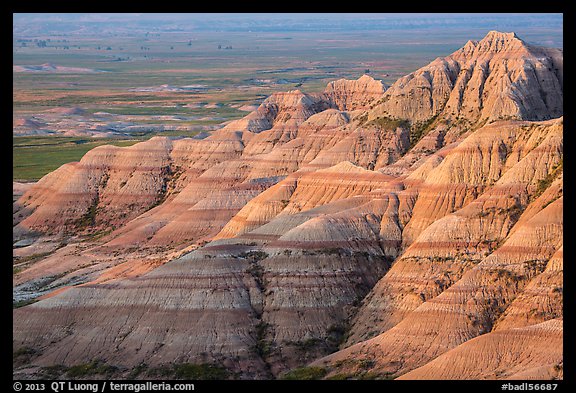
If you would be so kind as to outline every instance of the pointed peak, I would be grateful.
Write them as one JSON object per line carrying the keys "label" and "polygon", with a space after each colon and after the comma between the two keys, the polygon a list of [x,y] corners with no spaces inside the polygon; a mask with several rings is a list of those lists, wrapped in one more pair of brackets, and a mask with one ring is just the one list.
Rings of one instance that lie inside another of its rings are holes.
{"label": "pointed peak", "polygon": [[475,58],[479,56],[493,56],[497,54],[501,54],[507,56],[518,56],[529,51],[529,46],[523,41],[513,32],[501,32],[493,30],[487,33],[486,36],[479,41],[470,40],[460,49],[453,54],[457,57],[463,55],[469,58]]}
{"label": "pointed peak", "polygon": [[370,171],[349,161],[342,161],[337,164],[333,166],[323,169],[319,170],[319,172],[330,173],[355,173],[359,174],[370,173],[373,171]]}
{"label": "pointed peak", "polygon": [[271,96],[305,96],[306,94],[302,92],[302,91],[298,89],[293,89],[295,90],[281,91],[273,92]]}
{"label": "pointed peak", "polygon": [[308,106],[313,105],[317,100],[317,98],[308,94],[304,93],[300,90],[293,90],[285,92],[275,92],[266,99],[261,105],[261,107],[265,107],[270,104],[275,104],[282,108],[294,107],[303,105]]}
{"label": "pointed peak", "polygon": [[278,96],[295,96],[302,97],[307,95],[301,91],[298,89],[293,89],[295,90],[281,91],[275,92],[271,95]]}
{"label": "pointed peak", "polygon": [[284,91],[275,92],[270,95],[265,101],[273,101],[273,102],[290,100],[291,101],[297,101],[308,97],[308,95],[297,89],[296,90]]}
{"label": "pointed peak", "polygon": [[358,79],[347,79],[343,78],[333,81],[332,81],[327,84],[327,88],[330,87],[334,87],[334,85],[339,84],[352,84],[358,82],[366,83],[367,84],[371,84],[375,83],[382,84],[382,81],[376,79],[370,75],[366,74],[361,75]]}
{"label": "pointed peak", "polygon": [[430,66],[442,66],[446,64],[446,58],[438,57],[429,63]]}
{"label": "pointed peak", "polygon": [[358,80],[360,80],[365,81],[363,80],[375,81],[375,79],[371,76],[367,74],[363,74]]}
{"label": "pointed peak", "polygon": [[521,41],[521,39],[513,32],[501,32],[494,30],[488,32],[486,36],[480,41],[480,43],[489,42],[494,42],[498,41],[502,42]]}
{"label": "pointed peak", "polygon": [[464,45],[464,49],[471,48],[475,48],[478,43],[478,41],[474,40],[468,40],[466,44]]}
{"label": "pointed peak", "polygon": [[515,32],[501,32],[496,30],[492,30],[487,33],[486,37],[488,37],[499,38],[499,39],[503,38],[507,39],[518,38],[518,37]]}

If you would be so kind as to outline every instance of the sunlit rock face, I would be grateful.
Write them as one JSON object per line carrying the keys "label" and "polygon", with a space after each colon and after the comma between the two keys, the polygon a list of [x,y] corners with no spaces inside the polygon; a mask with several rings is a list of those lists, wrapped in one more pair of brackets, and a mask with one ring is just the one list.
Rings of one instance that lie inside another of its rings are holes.
{"label": "sunlit rock face", "polygon": [[563,272],[563,51],[530,46],[512,33],[489,32],[487,36],[386,86],[369,76],[331,82],[321,94],[307,94],[298,90],[273,94],[254,111],[201,139],[156,137],[129,147],[100,146],[87,153],[79,162],[66,164],[25,189],[15,184],[14,240],[22,242],[14,252],[38,257],[13,274],[15,301],[41,297],[35,303],[13,310],[14,353],[31,353],[26,368],[15,359],[18,377],[36,378],[44,367],[81,365],[97,360],[115,367],[119,376],[130,376],[140,368],[187,363],[217,363],[241,380],[275,378],[292,369],[306,365],[325,368],[326,378],[439,379],[550,379],[563,377],[562,330]]}

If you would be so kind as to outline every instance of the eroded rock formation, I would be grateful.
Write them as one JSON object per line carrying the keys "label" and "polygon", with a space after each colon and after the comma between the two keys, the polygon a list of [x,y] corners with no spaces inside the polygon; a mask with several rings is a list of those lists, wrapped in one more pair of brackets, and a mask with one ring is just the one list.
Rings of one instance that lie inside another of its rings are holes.
{"label": "eroded rock formation", "polygon": [[325,368],[327,378],[475,379],[562,378],[563,55],[561,50],[529,46],[513,33],[490,32],[487,36],[398,80],[388,88],[369,76],[331,82],[322,94],[307,94],[297,90],[273,94],[253,112],[202,139],[154,138],[127,148],[101,146],[87,153],[80,162],[67,164],[25,189],[14,205],[15,274],[13,278],[15,307],[37,300],[14,311],[15,376],[30,378],[41,376],[54,365],[66,367],[98,361],[113,366],[119,376],[151,377],[153,368],[182,363],[215,363],[228,369],[230,378],[280,378],[286,371],[309,364]]}

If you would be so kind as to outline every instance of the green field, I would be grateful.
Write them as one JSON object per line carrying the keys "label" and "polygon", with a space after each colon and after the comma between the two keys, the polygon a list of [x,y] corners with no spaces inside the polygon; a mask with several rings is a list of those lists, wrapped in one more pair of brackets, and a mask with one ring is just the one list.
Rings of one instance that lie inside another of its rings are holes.
{"label": "green field", "polygon": [[13,147],[13,180],[18,181],[30,181],[37,180],[46,174],[56,169],[65,163],[77,161],[88,151],[97,146],[108,144],[119,146],[129,146],[143,139],[124,140],[106,139],[99,139],[94,141],[84,138],[62,137],[15,137]]}

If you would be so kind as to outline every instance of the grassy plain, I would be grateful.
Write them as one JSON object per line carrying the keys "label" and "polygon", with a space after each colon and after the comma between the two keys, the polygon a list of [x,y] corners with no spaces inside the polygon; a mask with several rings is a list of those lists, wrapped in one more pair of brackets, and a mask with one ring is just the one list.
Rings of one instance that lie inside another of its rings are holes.
{"label": "grassy plain", "polygon": [[[357,78],[366,72],[389,85],[398,78],[424,65],[438,56],[446,55],[463,45],[470,36],[470,31],[426,34],[413,30],[410,35],[393,29],[385,31],[315,32],[163,32],[86,36],[81,33],[47,36],[15,36],[13,42],[13,66],[51,64],[62,67],[81,67],[95,72],[13,72],[13,112],[14,122],[37,117],[49,119],[47,127],[59,136],[13,136],[13,179],[24,181],[36,180],[66,162],[77,161],[91,148],[104,143],[126,146],[155,135],[190,136],[202,130],[214,129],[221,123],[242,117],[248,113],[239,109],[245,105],[257,105],[273,92],[297,89],[310,93],[322,91],[328,82],[341,78]],[[136,132],[119,133],[115,138],[87,140],[83,137],[62,138],[61,121],[67,121],[65,131],[70,131],[70,123],[78,118],[53,113],[69,108],[81,108],[84,112],[76,128],[81,129],[90,121],[102,121],[94,115],[106,111],[108,121],[124,121],[142,127]],[[47,40],[47,47],[38,47],[33,40]],[[166,131],[157,131],[157,125],[168,126]],[[157,116],[175,116],[168,119]]]}
{"label": "grassy plain", "polygon": [[79,160],[83,155],[94,147],[106,144],[112,144],[118,146],[129,146],[144,139],[113,139],[105,138],[92,140],[84,138],[66,137],[37,137],[33,136],[31,137],[18,137],[14,138],[13,151],[13,180],[18,181],[26,181],[37,180],[46,174],[56,169],[63,164]]}

